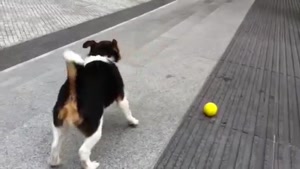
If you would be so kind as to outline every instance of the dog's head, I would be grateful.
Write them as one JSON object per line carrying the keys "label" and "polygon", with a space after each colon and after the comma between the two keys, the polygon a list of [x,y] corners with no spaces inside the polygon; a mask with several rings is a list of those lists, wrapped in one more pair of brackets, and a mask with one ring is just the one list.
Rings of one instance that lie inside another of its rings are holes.
{"label": "dog's head", "polygon": [[106,41],[101,41],[97,43],[96,41],[92,40],[87,41],[83,44],[83,48],[87,48],[90,47],[90,51],[88,55],[89,56],[95,56],[97,55],[106,56],[109,58],[114,59],[115,62],[118,62],[121,58],[120,52],[119,50],[118,43],[114,38],[112,41],[104,40]]}

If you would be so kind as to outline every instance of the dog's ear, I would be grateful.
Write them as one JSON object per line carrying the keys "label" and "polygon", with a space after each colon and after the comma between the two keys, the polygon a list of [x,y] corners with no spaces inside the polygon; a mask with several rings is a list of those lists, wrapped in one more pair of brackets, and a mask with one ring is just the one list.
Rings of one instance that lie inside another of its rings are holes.
{"label": "dog's ear", "polygon": [[97,43],[93,40],[88,40],[90,41],[86,41],[83,45],[83,48],[87,48],[92,46],[96,44]]}
{"label": "dog's ear", "polygon": [[118,44],[117,40],[113,39],[112,41],[112,45],[115,47],[119,46],[118,45]]}

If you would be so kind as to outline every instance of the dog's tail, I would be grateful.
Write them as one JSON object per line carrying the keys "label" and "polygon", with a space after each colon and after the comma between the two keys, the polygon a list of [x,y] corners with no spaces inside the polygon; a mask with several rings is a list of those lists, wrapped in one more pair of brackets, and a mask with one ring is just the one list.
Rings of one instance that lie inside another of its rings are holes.
{"label": "dog's tail", "polygon": [[81,120],[77,109],[77,97],[76,86],[77,70],[77,66],[79,65],[83,65],[84,61],[81,57],[81,56],[73,52],[73,51],[68,50],[63,53],[66,63],[67,71],[67,75],[69,86],[69,97],[62,111],[61,110],[60,118],[67,122],[67,123],[72,124],[80,123]]}
{"label": "dog's tail", "polygon": [[71,99],[76,99],[76,84],[77,70],[76,65],[83,65],[84,62],[80,55],[79,55],[72,51],[68,50],[63,53],[65,54],[63,54],[66,61],[67,69],[68,80],[69,84],[69,88],[70,92],[69,94]]}

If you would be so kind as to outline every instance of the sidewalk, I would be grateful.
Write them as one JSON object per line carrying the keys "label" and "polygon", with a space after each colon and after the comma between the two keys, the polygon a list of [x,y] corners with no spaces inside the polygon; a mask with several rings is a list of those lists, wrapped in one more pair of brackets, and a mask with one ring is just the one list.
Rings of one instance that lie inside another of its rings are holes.
{"label": "sidewalk", "polygon": [[89,20],[109,14],[150,1],[151,0],[123,0],[119,1],[113,0],[103,0],[99,1],[95,0],[65,0],[61,1],[45,0],[39,1],[41,0],[2,0],[0,3],[0,50],[7,47],[23,42],[54,32],[82,23]]}

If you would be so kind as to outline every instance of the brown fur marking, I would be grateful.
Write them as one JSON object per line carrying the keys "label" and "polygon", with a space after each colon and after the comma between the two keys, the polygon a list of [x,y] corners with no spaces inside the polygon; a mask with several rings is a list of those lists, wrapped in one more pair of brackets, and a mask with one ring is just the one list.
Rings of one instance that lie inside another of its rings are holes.
{"label": "brown fur marking", "polygon": [[63,107],[59,113],[58,118],[62,120],[68,124],[71,125],[73,124],[77,126],[81,124],[83,120],[80,116],[77,107],[77,103],[71,100],[68,100],[64,107]]}
{"label": "brown fur marking", "polygon": [[77,101],[76,96],[77,98],[76,87],[76,82],[77,70],[74,64],[75,63],[69,62],[71,63],[67,63],[67,69],[69,85],[69,97],[64,106],[60,111],[58,115],[58,118],[63,121],[71,125],[73,124],[77,126],[81,124],[83,120],[80,116],[77,107]]}

